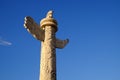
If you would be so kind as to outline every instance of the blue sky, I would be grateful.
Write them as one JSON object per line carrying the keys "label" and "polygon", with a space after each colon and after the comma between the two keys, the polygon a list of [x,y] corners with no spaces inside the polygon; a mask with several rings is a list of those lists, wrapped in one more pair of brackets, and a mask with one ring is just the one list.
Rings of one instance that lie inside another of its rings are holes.
{"label": "blue sky", "polygon": [[54,10],[54,17],[58,22],[58,27],[59,29],[56,35],[58,38],[63,39],[69,38],[70,39],[70,43],[63,49],[57,49],[56,54],[57,52],[57,80],[120,80],[120,1],[118,0],[62,0],[27,0],[0,0],[0,80],[39,80],[39,71],[40,53],[41,43],[37,40],[32,37],[23,26],[25,16],[30,16],[39,24],[40,20],[45,17],[46,13],[50,10]]}

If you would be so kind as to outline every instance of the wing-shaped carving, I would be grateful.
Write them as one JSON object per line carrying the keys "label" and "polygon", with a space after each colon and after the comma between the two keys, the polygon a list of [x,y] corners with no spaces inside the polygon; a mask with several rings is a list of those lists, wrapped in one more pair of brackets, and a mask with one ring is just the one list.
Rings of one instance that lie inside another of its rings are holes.
{"label": "wing-shaped carving", "polygon": [[61,49],[65,47],[69,41],[69,39],[64,40],[56,39],[56,48],[60,48]]}
{"label": "wing-shaped carving", "polygon": [[34,20],[29,16],[27,16],[26,18],[25,16],[24,26],[28,31],[29,32],[34,36],[32,37],[34,37],[39,40],[43,41],[44,39],[44,32]]}

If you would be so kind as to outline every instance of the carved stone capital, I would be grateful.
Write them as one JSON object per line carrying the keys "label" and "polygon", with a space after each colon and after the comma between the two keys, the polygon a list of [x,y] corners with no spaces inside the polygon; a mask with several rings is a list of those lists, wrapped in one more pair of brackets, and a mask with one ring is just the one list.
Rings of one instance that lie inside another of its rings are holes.
{"label": "carved stone capital", "polygon": [[46,18],[43,18],[40,23],[40,27],[44,30],[44,29],[46,26],[50,26],[55,28],[55,32],[57,32],[58,28],[57,27],[57,22],[53,17],[52,19],[53,13],[52,11],[49,11],[46,16]]}

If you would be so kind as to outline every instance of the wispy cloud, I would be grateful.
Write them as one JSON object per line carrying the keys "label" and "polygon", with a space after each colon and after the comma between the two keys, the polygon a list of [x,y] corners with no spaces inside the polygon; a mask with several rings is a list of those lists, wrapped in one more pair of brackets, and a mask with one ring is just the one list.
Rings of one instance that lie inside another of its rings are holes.
{"label": "wispy cloud", "polygon": [[12,44],[12,43],[7,41],[0,38],[0,45],[7,46],[13,45]]}

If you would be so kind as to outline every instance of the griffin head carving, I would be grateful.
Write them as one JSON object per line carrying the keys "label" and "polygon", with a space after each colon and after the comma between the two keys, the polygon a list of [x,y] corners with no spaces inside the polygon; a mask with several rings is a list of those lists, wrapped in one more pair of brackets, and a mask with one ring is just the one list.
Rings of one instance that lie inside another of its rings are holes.
{"label": "griffin head carving", "polygon": [[51,10],[47,13],[46,18],[52,18],[53,16],[53,11]]}

